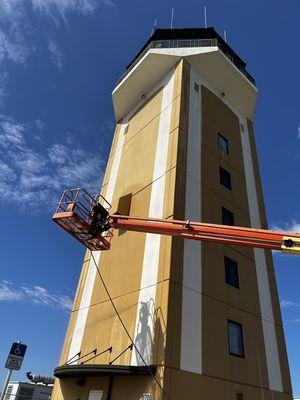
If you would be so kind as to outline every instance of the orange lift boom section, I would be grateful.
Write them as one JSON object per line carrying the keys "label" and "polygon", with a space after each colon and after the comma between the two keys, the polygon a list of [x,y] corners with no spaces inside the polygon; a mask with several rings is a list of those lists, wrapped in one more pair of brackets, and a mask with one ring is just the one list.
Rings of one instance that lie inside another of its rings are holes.
{"label": "orange lift boom section", "polygon": [[300,254],[300,234],[285,232],[241,227],[224,225],[220,225],[196,222],[165,219],[157,219],[109,214],[110,204],[100,195],[91,196],[88,192],[83,189],[71,189],[63,192],[55,213],[53,216],[54,221],[84,245],[92,251],[105,250],[109,250],[111,246],[111,240],[113,236],[113,229],[120,229],[132,231],[175,236],[188,239],[259,248],[274,250],[279,250],[284,253],[295,254]]}

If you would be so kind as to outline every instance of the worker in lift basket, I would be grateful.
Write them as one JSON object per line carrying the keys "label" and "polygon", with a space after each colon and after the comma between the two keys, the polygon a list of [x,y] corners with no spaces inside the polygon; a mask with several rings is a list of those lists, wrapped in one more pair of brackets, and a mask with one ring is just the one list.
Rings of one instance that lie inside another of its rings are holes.
{"label": "worker in lift basket", "polygon": [[111,227],[108,223],[108,218],[109,214],[107,210],[99,203],[97,203],[97,204],[93,206],[92,211],[93,213],[92,218],[90,224],[91,229],[90,232],[92,236],[93,237],[94,237],[105,231],[106,231]]}

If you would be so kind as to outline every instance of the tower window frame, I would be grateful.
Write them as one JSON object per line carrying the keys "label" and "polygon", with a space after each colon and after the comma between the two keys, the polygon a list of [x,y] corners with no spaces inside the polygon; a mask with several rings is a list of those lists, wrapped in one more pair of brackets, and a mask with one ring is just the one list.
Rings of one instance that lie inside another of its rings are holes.
{"label": "tower window frame", "polygon": [[231,179],[231,175],[227,170],[220,166],[219,169],[219,174],[220,184],[228,189],[228,190],[232,190]]}
{"label": "tower window frame", "polygon": [[225,137],[220,133],[218,133],[218,148],[226,154],[229,154],[229,142],[227,138]]}
{"label": "tower window frame", "polygon": [[226,284],[231,286],[237,289],[240,289],[239,276],[238,267],[238,263],[230,258],[225,256],[224,257],[224,258],[225,280]]}
{"label": "tower window frame", "polygon": [[242,324],[232,320],[228,319],[227,321],[228,341],[228,346],[229,354],[237,357],[244,358],[245,358],[244,336],[243,332],[243,328]]}
{"label": "tower window frame", "polygon": [[235,224],[234,214],[230,211],[224,207],[222,207],[221,210],[221,214],[222,224],[225,225],[234,226]]}

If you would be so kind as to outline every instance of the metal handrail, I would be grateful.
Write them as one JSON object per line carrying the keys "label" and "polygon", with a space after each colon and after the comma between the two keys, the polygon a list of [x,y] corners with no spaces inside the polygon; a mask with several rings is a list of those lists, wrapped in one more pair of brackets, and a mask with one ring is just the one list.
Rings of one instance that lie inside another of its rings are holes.
{"label": "metal handrail", "polygon": [[122,75],[116,82],[116,86],[120,83],[137,64],[144,56],[150,49],[168,48],[197,47],[218,47],[229,60],[236,66],[253,85],[255,85],[255,80],[236,59],[236,58],[229,54],[219,41],[215,38],[216,39],[184,39],[166,40],[162,40],[152,41],[134,61],[130,65]]}

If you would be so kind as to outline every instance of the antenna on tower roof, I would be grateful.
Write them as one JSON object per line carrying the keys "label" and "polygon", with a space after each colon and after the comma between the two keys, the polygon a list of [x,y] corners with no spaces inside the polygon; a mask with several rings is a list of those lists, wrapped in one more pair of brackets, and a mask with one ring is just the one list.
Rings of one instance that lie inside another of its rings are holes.
{"label": "antenna on tower roof", "polygon": [[227,33],[225,29],[224,31],[224,39],[227,44]]}
{"label": "antenna on tower roof", "polygon": [[157,18],[155,18],[153,26],[151,33],[151,37],[153,35],[157,25]]}
{"label": "antenna on tower roof", "polygon": [[207,27],[207,8],[208,7],[204,6],[204,25],[206,29]]}
{"label": "antenna on tower roof", "polygon": [[171,19],[171,29],[173,29],[173,25],[174,15],[174,8],[172,8]]}

